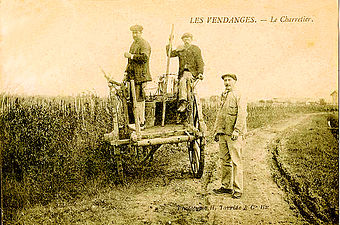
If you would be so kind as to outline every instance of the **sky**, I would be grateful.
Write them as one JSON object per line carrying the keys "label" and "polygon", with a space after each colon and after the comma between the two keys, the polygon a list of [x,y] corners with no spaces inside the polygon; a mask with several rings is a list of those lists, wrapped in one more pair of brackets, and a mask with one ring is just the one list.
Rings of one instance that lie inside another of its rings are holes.
{"label": "sky", "polygon": [[[160,75],[164,74],[166,70],[165,46],[168,42],[171,24],[174,24],[174,48],[183,43],[180,38],[183,33],[190,32],[194,37],[193,43],[201,48],[205,65],[204,80],[198,84],[197,91],[202,98],[220,94],[223,90],[223,83],[220,76],[225,73],[233,73],[237,75],[239,88],[250,100],[275,98],[328,98],[331,92],[338,89],[338,1],[328,0],[323,1],[315,0],[308,1],[294,0],[281,1],[263,0],[256,1],[244,0],[189,1],[185,0],[152,1],[88,0],[2,0],[1,5],[1,67],[0,84],[1,92],[21,94],[54,96],[63,95],[75,95],[83,93],[95,93],[101,96],[108,95],[107,84],[100,67],[118,81],[122,80],[127,61],[123,56],[133,42],[129,26],[136,24],[144,26],[143,37],[150,43],[152,50],[150,61],[150,68],[153,80],[148,86],[148,92],[154,92]],[[240,17],[242,16],[254,17],[257,23],[207,23],[207,17]],[[311,22],[280,22],[281,16],[311,18]],[[172,58],[170,64],[170,73],[176,73],[178,69],[178,59]],[[203,17],[204,23],[190,23],[191,17]],[[279,19],[276,23],[269,22],[271,17]]]}

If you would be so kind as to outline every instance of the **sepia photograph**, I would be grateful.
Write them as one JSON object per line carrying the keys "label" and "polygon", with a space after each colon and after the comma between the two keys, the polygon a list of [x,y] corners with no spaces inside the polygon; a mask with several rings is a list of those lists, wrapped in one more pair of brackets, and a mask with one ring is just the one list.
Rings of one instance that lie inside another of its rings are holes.
{"label": "sepia photograph", "polygon": [[339,199],[338,48],[339,42],[338,1],[298,1],[198,0],[4,0],[0,2],[1,31],[0,72],[0,160],[1,224],[256,224],[339,224]]}

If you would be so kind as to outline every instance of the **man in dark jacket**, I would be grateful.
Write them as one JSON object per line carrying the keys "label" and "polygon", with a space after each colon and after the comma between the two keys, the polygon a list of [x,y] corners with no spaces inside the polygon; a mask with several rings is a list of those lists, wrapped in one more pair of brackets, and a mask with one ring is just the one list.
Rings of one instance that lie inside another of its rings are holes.
{"label": "man in dark jacket", "polygon": [[129,52],[124,52],[124,57],[128,59],[128,63],[126,68],[125,79],[127,81],[134,80],[136,88],[137,108],[137,115],[139,119],[142,128],[144,127],[145,119],[145,92],[144,90],[146,86],[146,82],[152,80],[150,75],[149,62],[151,52],[151,48],[148,42],[142,38],[142,33],[143,27],[139,25],[135,25],[130,27],[134,41],[131,46]]}
{"label": "man in dark jacket", "polygon": [[[201,79],[203,78],[204,67],[204,63],[202,57],[200,48],[198,46],[191,44],[193,39],[193,35],[189,33],[185,33],[181,36],[184,45],[180,46],[175,50],[171,51],[170,57],[179,57],[179,70],[178,74],[179,84],[178,88],[179,94],[178,92],[179,106],[178,111],[183,112],[186,110],[189,88],[190,83],[187,82],[192,82],[192,80]],[[169,47],[167,45],[167,54]]]}

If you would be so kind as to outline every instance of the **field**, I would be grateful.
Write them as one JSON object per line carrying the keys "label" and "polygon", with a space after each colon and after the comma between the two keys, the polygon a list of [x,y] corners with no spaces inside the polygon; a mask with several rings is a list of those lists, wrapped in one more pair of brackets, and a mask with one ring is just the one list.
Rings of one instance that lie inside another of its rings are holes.
{"label": "field", "polygon": [[[269,125],[277,121],[287,118],[293,114],[302,113],[329,112],[336,110],[335,106],[327,105],[306,105],[302,104],[294,105],[296,104],[283,105],[263,104],[259,104],[249,103],[247,110],[248,114],[247,121],[247,129],[250,130]],[[208,130],[212,130],[216,116],[217,112],[218,104],[214,102],[207,102],[202,105],[204,117],[207,124]]]}
{"label": "field", "polygon": [[102,140],[103,133],[110,132],[111,122],[110,107],[106,100],[93,96],[80,96],[73,98],[14,97],[4,97],[2,99],[0,125],[0,137],[2,149],[2,167],[4,186],[4,198],[5,220],[10,219],[15,211],[25,206],[30,206],[38,203],[45,204],[56,198],[72,199],[91,187],[102,184],[115,179],[113,158]]}
{"label": "field", "polygon": [[[15,220],[17,213],[23,208],[28,208],[38,204],[45,205],[55,199],[64,200],[76,199],[81,196],[95,194],[99,189],[115,182],[116,174],[114,156],[108,147],[103,141],[103,134],[111,131],[112,123],[112,107],[108,99],[90,95],[62,98],[11,96],[3,95],[1,99],[0,130],[4,198],[5,220],[9,221]],[[295,113],[318,112],[333,110],[331,106],[280,106],[266,105],[262,106],[248,105],[248,129],[250,130],[268,125],[276,121],[286,118]],[[210,132],[215,119],[217,104],[203,104],[203,113]]]}
{"label": "field", "polygon": [[327,115],[314,115],[311,119],[284,133],[276,142],[275,147],[273,147],[274,165],[278,172],[275,176],[278,183],[288,194],[290,200],[298,209],[302,215],[312,223],[317,223],[338,224],[339,186],[339,164],[338,157],[339,153],[338,142],[327,127]]}

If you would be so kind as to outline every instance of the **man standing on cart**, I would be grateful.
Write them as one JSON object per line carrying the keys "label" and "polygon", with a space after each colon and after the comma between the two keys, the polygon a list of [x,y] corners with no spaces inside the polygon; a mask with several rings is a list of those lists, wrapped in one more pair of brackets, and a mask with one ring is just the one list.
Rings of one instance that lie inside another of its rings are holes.
{"label": "man standing on cart", "polygon": [[[177,49],[170,52],[170,57],[179,57],[179,68],[178,77],[179,81],[178,90],[178,97],[179,103],[178,112],[185,112],[188,104],[188,95],[191,88],[190,86],[194,80],[203,79],[204,63],[202,57],[200,48],[198,46],[191,44],[193,39],[193,35],[189,33],[184,33],[181,38],[184,44],[178,47]],[[169,51],[169,46],[167,46],[167,55]]]}
{"label": "man standing on cart", "polygon": [[217,194],[232,194],[232,197],[237,199],[241,198],[243,191],[243,178],[242,155],[242,150],[244,139],[244,135],[246,132],[247,105],[245,99],[240,95],[239,91],[235,90],[235,85],[237,78],[235,74],[224,74],[222,77],[225,86],[225,90],[222,94],[221,103],[214,126],[214,133],[215,141],[219,141],[219,156],[221,163],[221,179],[222,187],[212,190]]}
{"label": "man standing on cart", "polygon": [[134,40],[130,48],[129,52],[124,52],[124,57],[128,59],[128,62],[125,73],[125,80],[129,82],[131,80],[135,81],[136,96],[137,102],[136,108],[138,119],[139,117],[140,127],[142,128],[144,127],[145,119],[145,93],[146,81],[152,81],[149,68],[149,61],[151,52],[151,48],[148,42],[142,38],[143,27],[139,25],[135,25],[130,27],[130,31],[132,32],[132,36]]}

